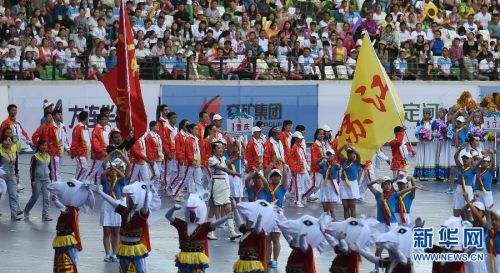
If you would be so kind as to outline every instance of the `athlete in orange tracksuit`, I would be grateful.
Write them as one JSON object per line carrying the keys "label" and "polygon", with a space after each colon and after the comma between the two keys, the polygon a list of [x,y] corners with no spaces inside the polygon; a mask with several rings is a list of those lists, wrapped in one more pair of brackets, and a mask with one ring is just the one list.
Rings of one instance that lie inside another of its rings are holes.
{"label": "athlete in orange tracksuit", "polygon": [[172,187],[173,179],[177,176],[178,172],[178,166],[175,154],[175,140],[178,133],[178,129],[175,125],[177,121],[177,116],[175,112],[170,112],[164,116],[163,115],[159,118],[158,123],[158,133],[162,141],[162,147],[163,151],[164,159],[162,170],[162,181],[163,185],[168,192]]}
{"label": "athlete in orange tracksuit", "polygon": [[161,182],[161,174],[162,166],[164,159],[162,144],[162,139],[158,133],[159,123],[155,121],[151,121],[149,125],[150,131],[146,135],[145,139],[146,147],[146,154],[149,161],[152,167],[153,175],[151,179],[157,182]]}
{"label": "athlete in orange tracksuit", "polygon": [[105,131],[105,127],[108,123],[108,116],[100,114],[97,118],[97,122],[95,125],[91,135],[91,154],[92,164],[90,169],[87,175],[87,180],[92,181],[99,185],[100,183],[100,178],[102,171],[102,163],[107,155],[106,149],[110,140],[106,136]]}
{"label": "athlete in orange tracksuit", "polygon": [[282,131],[281,132],[280,137],[279,137],[284,149],[285,153],[285,161],[288,165],[288,161],[290,157],[291,149],[291,142],[292,136],[291,131],[293,124],[291,120],[285,120],[283,123]]}
{"label": "athlete in orange tracksuit", "polygon": [[307,170],[308,168],[306,158],[306,154],[301,143],[305,140],[300,132],[296,132],[291,136],[293,136],[291,152],[290,153],[289,164],[292,175],[292,179],[291,190],[295,197],[295,204],[299,207],[303,206],[302,200],[306,198],[306,190],[308,189],[310,180],[308,171]]}
{"label": "athlete in orange tracksuit", "polygon": [[146,153],[146,148],[145,137],[144,135],[138,139],[134,143],[129,152],[129,158],[131,165],[131,171],[129,179],[130,183],[137,181],[150,181],[151,177],[151,173],[148,164],[149,160]]}
{"label": "athlete in orange tracksuit", "polygon": [[56,163],[54,157],[63,155],[61,149],[62,145],[57,136],[57,127],[54,122],[52,115],[52,113],[47,113],[44,115],[45,123],[39,126],[33,135],[32,139],[34,143],[38,143],[42,138],[47,144],[47,153],[51,156],[50,167],[50,177],[51,181],[58,181],[57,172],[58,172]]}
{"label": "athlete in orange tracksuit", "polygon": [[175,159],[177,163],[177,172],[176,176],[172,179],[171,188],[175,194],[177,187],[184,179],[186,175],[185,150],[185,144],[187,136],[186,130],[188,125],[189,125],[189,121],[183,119],[179,124],[179,131],[175,138]]}
{"label": "athlete in orange tracksuit", "polygon": [[72,140],[70,148],[70,154],[72,158],[76,160],[76,168],[75,179],[79,180],[83,178],[86,178],[89,170],[89,163],[91,150],[90,133],[87,126],[89,120],[88,116],[88,112],[83,111],[78,114],[78,119],[79,123],[73,128],[72,135]]}
{"label": "athlete in orange tracksuit", "polygon": [[263,169],[263,163],[264,147],[261,141],[261,137],[262,132],[259,127],[255,127],[251,129],[253,130],[252,138],[248,142],[245,151],[244,158],[246,162],[246,170],[248,173],[258,171]]}

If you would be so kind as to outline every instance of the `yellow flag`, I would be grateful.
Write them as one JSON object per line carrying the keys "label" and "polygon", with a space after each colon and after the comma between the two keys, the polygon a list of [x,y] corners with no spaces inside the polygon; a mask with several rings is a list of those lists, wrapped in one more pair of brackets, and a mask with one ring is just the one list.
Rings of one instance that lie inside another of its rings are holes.
{"label": "yellow flag", "polygon": [[350,94],[349,102],[341,124],[339,139],[339,147],[348,143],[352,145],[360,153],[362,162],[370,161],[375,152],[383,145],[395,137],[393,131],[395,126],[402,126],[402,122],[404,117],[404,111],[401,101],[397,92],[376,55],[368,35],[365,35],[362,41],[362,45],[358,57]]}

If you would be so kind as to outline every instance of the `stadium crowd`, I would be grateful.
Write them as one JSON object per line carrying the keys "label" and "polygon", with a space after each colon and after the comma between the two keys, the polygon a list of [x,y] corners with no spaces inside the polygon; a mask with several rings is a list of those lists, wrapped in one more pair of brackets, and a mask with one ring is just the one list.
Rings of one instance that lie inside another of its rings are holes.
{"label": "stadium crowd", "polygon": [[[197,0],[132,0],[125,3],[133,28],[138,65],[143,79],[347,79],[353,77],[361,35],[370,35],[380,61],[392,79],[457,80],[497,80],[500,30],[498,0],[441,0],[433,2],[426,0],[367,0],[363,1],[329,0],[302,1],[298,0],[221,0],[217,1]],[[73,0],[0,0],[0,78],[5,80],[62,79],[97,79],[117,64],[115,44],[118,36],[119,0],[95,0],[91,1]]]}

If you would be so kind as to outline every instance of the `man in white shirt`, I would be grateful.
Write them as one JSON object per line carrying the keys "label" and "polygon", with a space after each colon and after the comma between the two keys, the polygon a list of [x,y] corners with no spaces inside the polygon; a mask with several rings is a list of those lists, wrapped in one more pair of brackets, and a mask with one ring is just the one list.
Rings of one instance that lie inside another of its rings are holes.
{"label": "man in white shirt", "polygon": [[482,27],[483,30],[487,30],[488,29],[488,25],[492,18],[490,13],[488,11],[488,6],[486,5],[482,5],[481,10],[481,11],[474,16],[474,21],[479,22],[479,23]]}
{"label": "man in white shirt", "polygon": [[137,59],[141,59],[152,56],[151,55],[151,52],[148,47],[147,49],[145,46],[145,43],[142,39],[138,44],[138,48],[136,49],[135,54],[137,58]]}
{"label": "man in white shirt", "polygon": [[75,41],[75,45],[79,52],[80,53],[86,52],[85,51],[87,47],[87,43],[86,38],[84,34],[84,30],[79,28],[78,33],[74,40]]}
{"label": "man in white shirt", "polygon": [[300,69],[300,70],[304,76],[307,75],[309,75],[308,76],[313,74],[314,63],[314,59],[310,56],[310,49],[308,48],[304,48],[303,53],[303,54],[299,56],[298,61]]}
{"label": "man in white shirt", "polygon": [[6,74],[5,79],[9,80],[13,80],[15,79],[15,75],[18,71],[19,73],[20,63],[20,58],[16,56],[16,52],[15,49],[9,49],[9,54],[4,60],[5,65],[6,69]]}
{"label": "man in white shirt", "polygon": [[473,32],[475,35],[478,29],[477,25],[474,22],[474,17],[473,15],[469,15],[466,22],[463,25],[467,32]]}
{"label": "man in white shirt", "polygon": [[103,73],[106,67],[105,59],[102,55],[102,51],[100,48],[96,48],[95,50],[95,54],[91,55],[89,59],[89,66],[94,67],[94,69],[96,69],[98,73]]}
{"label": "man in white shirt", "polygon": [[417,23],[415,29],[411,34],[411,38],[414,43],[416,42],[419,35],[423,36],[424,40],[426,41],[428,40],[427,37],[426,33],[422,30],[422,25],[421,23]]}
{"label": "man in white shirt", "polygon": [[57,66],[58,65],[63,65],[66,61],[66,55],[64,47],[62,42],[58,42],[57,44],[57,48],[56,49],[52,51],[52,57],[55,58]]}
{"label": "man in white shirt", "polygon": [[259,34],[258,43],[260,47],[261,47],[264,52],[268,51],[268,44],[269,42],[266,36],[266,32],[263,30],[261,30]]}
{"label": "man in white shirt", "polygon": [[164,16],[159,16],[157,21],[155,25],[153,25],[151,29],[154,30],[157,35],[157,38],[162,39],[164,38],[164,33],[166,29],[165,18]]}
{"label": "man in white shirt", "polygon": [[446,79],[448,79],[451,73],[451,69],[452,63],[450,58],[449,57],[448,50],[447,48],[443,48],[442,55],[437,61],[437,65],[439,70],[439,72],[438,72],[441,78]]}
{"label": "man in white shirt", "polygon": [[481,80],[493,80],[494,72],[495,65],[493,61],[493,56],[491,52],[489,52],[487,56],[488,57],[484,59],[479,62],[479,72],[478,79]]}
{"label": "man in white shirt", "polygon": [[353,74],[355,70],[357,61],[357,57],[358,53],[356,49],[352,49],[346,62],[346,65],[349,78],[352,78]]}
{"label": "man in white shirt", "polygon": [[398,43],[398,47],[400,47],[401,44],[411,39],[411,34],[407,27],[406,23],[403,20],[400,25],[400,30],[399,30],[397,39]]}
{"label": "man in white shirt", "polygon": [[98,26],[93,28],[91,34],[94,38],[98,38],[103,41],[105,41],[106,33],[105,25],[105,21],[104,18],[99,18],[97,22],[98,22]]}

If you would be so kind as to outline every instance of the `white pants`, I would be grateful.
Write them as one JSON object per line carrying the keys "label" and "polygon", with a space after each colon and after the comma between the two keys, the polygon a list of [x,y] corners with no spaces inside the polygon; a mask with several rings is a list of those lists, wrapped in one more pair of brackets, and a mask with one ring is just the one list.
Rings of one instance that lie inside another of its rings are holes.
{"label": "white pants", "polygon": [[176,172],[174,176],[172,176],[170,184],[170,186],[172,189],[177,188],[178,185],[183,182],[186,175],[186,171],[187,169],[185,165],[178,164],[175,165]]}
{"label": "white pants", "polygon": [[130,184],[136,181],[150,181],[151,179],[151,175],[150,171],[149,166],[146,162],[141,164],[132,164],[131,170],[131,174],[129,180]]}
{"label": "white pants", "polygon": [[84,156],[80,157],[76,157],[75,159],[76,163],[76,168],[75,179],[80,181],[80,179],[86,179],[87,175],[89,171],[89,165],[88,158]]}
{"label": "white pants", "polygon": [[96,184],[99,185],[101,180],[100,175],[101,177],[102,171],[102,165],[103,161],[101,160],[93,160],[89,172],[88,172],[86,180],[88,181],[92,181]]}
{"label": "white pants", "polygon": [[207,192],[202,180],[203,174],[200,166],[189,166],[187,170],[185,180],[185,184],[187,184],[188,193],[196,193],[202,196]]}
{"label": "white pants", "polygon": [[309,186],[309,181],[310,179],[308,174],[306,173],[300,173],[296,174],[292,174],[291,183],[291,191],[293,194],[296,202],[301,201],[302,198],[305,197],[305,193],[307,190]]}
{"label": "white pants", "polygon": [[57,181],[59,181],[61,178],[60,173],[61,175],[60,168],[60,164],[61,160],[60,156],[54,156],[52,157],[51,158],[51,180],[52,182]]}
{"label": "white pants", "polygon": [[161,181],[162,173],[162,162],[156,161],[151,164],[152,168],[152,175],[151,180],[157,182]]}
{"label": "white pants", "polygon": [[164,186],[172,186],[172,183],[175,177],[177,176],[178,172],[178,165],[176,160],[174,159],[166,159],[163,164],[163,173],[162,182]]}
{"label": "white pants", "polygon": [[[454,209],[459,210],[463,209],[466,205],[466,203],[463,194],[463,190],[461,184],[457,184],[454,194]],[[473,190],[471,186],[465,186],[465,190],[466,190],[468,194],[469,202],[473,197]]]}
{"label": "white pants", "polygon": [[324,181],[322,174],[318,173],[313,173],[312,179],[307,172],[306,174],[307,178],[307,184],[305,184],[305,191],[304,196],[307,197],[308,197],[316,193],[319,188],[319,187]]}
{"label": "white pants", "polygon": [[477,191],[477,192],[479,195],[480,201],[484,204],[487,209],[489,209],[494,205],[492,192],[490,191]]}
{"label": "white pants", "polygon": [[176,196],[180,193],[186,191],[187,187],[187,183],[186,181],[188,174],[190,168],[186,166],[178,164],[178,173],[174,179],[173,178],[172,185],[173,195]]}

